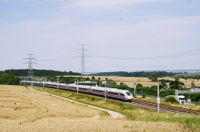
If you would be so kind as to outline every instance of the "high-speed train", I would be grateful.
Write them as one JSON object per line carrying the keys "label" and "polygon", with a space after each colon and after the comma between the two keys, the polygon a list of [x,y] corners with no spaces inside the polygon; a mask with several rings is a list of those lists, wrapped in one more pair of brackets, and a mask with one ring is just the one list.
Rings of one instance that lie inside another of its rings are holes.
{"label": "high-speed train", "polygon": [[94,86],[79,85],[73,84],[65,84],[61,83],[47,82],[29,81],[21,81],[21,84],[27,85],[31,85],[44,87],[58,89],[66,90],[71,91],[83,93],[95,95],[104,97],[109,98],[121,100],[126,101],[131,101],[133,99],[133,95],[127,90],[122,90],[114,88],[109,88]]}

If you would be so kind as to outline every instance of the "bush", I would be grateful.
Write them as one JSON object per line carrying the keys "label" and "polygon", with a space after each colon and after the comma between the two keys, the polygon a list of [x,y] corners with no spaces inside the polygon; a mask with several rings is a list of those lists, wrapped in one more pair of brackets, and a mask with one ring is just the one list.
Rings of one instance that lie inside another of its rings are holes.
{"label": "bush", "polygon": [[175,98],[174,96],[168,96],[165,98],[165,102],[169,102],[174,104],[178,104],[178,102]]}
{"label": "bush", "polygon": [[183,95],[187,98],[189,98],[193,101],[198,102],[200,101],[200,94],[198,93],[193,93],[189,94],[185,94]]}
{"label": "bush", "polygon": [[142,91],[142,98],[146,98],[146,92],[144,91]]}
{"label": "bush", "polygon": [[[148,95],[153,96],[157,96],[157,87],[155,86],[151,86],[153,87],[137,87],[137,94],[141,94],[142,96],[142,92],[145,92],[147,96]],[[169,89],[165,91],[160,93],[160,96],[163,97],[170,95],[175,95],[175,91],[170,89]]]}

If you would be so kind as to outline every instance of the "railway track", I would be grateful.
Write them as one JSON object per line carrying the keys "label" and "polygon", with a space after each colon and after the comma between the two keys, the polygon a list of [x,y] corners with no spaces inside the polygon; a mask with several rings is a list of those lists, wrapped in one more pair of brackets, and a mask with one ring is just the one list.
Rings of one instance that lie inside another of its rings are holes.
{"label": "railway track", "polygon": [[[160,110],[163,111],[171,112],[176,113],[181,113],[195,115],[200,115],[200,111],[198,110],[194,110],[180,107],[172,106],[164,104],[160,104]],[[137,99],[134,99],[133,101],[129,103],[129,104],[143,108],[155,110],[157,110],[157,104],[155,103],[150,102]]]}

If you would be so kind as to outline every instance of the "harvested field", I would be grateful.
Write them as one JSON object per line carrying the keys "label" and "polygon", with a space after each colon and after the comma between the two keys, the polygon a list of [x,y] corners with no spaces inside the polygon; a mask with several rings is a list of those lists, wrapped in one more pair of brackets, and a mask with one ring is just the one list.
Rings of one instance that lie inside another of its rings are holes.
{"label": "harvested field", "polygon": [[[152,82],[146,77],[126,77],[110,76],[94,76],[96,79],[101,78],[102,81],[104,81],[107,79],[105,78],[111,79],[117,82],[118,84],[122,82],[130,87],[133,87],[134,86],[134,82],[140,83],[144,86],[154,86],[158,84],[156,82]],[[92,78],[92,76],[81,76],[85,78],[89,77],[87,78]],[[74,76],[72,77],[77,77],[75,76]],[[66,77],[68,77],[67,75]]]}
{"label": "harvested field", "polygon": [[[152,82],[146,77],[127,77],[111,76],[95,76],[96,79],[101,78],[101,80],[105,81],[107,79],[105,78],[111,79],[117,82],[118,84],[122,82],[130,87],[133,87],[134,86],[134,82],[136,82],[142,84],[144,86],[156,86],[157,84],[157,82]],[[186,88],[190,88],[192,83],[193,82],[194,82],[196,86],[200,86],[200,79],[185,79],[181,78],[180,81],[184,83]],[[169,77],[162,77],[164,78],[159,78],[159,80],[163,79],[170,80],[175,80],[175,78]],[[86,77],[92,78],[92,76],[82,76],[86,78],[88,78]]]}
{"label": "harvested field", "polygon": [[30,90],[24,87],[16,86],[8,86],[0,85],[0,125],[1,131],[6,132],[61,132],[65,131],[78,132],[83,131],[88,132],[92,132],[96,131],[101,132],[109,131],[118,132],[142,132],[146,131],[151,132],[158,132],[163,131],[168,132],[172,132],[175,130],[178,132],[187,131],[184,127],[178,124],[173,123],[155,122],[129,121],[125,119],[115,119],[115,120],[99,111],[89,108],[85,106],[79,105],[72,103],[47,95]]}

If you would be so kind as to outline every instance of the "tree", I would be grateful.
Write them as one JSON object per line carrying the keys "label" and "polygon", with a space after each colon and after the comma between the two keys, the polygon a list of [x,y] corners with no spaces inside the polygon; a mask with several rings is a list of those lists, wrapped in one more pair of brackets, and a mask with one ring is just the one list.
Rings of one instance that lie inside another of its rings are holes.
{"label": "tree", "polygon": [[92,81],[95,81],[95,77],[93,75],[92,77]]}
{"label": "tree", "polygon": [[142,97],[142,98],[146,98],[146,92],[145,91],[141,91]]}
{"label": "tree", "polygon": [[0,76],[0,84],[6,84],[11,85],[15,85],[19,84],[19,78],[18,78],[13,75],[6,73],[1,73]]}
{"label": "tree", "polygon": [[122,89],[129,89],[129,87],[125,84],[121,82],[120,85],[117,86],[117,88]]}
{"label": "tree", "polygon": [[98,77],[97,85],[98,84],[100,87],[102,84],[102,82],[100,77]]}
{"label": "tree", "polygon": [[106,83],[107,87],[109,87],[113,88],[117,87],[117,83],[114,81],[110,79],[109,79],[106,81],[107,85]]}
{"label": "tree", "polygon": [[136,87],[139,88],[143,88],[143,85],[139,83],[138,83]]}
{"label": "tree", "polygon": [[156,76],[149,76],[151,77],[147,77],[153,82],[157,82],[158,81],[158,77]]}
{"label": "tree", "polygon": [[175,104],[173,103],[178,104],[178,102],[175,97],[170,95],[170,96],[165,97],[165,100],[163,101],[168,102]]}
{"label": "tree", "polygon": [[106,83],[108,80],[108,78],[105,78]]}
{"label": "tree", "polygon": [[149,72],[148,77],[152,82],[157,82],[158,80],[159,75],[160,77],[159,73],[155,72]]}
{"label": "tree", "polygon": [[196,86],[194,81],[192,81],[191,84],[191,88],[195,88],[195,86]]}
{"label": "tree", "polygon": [[174,82],[173,87],[174,89],[178,89],[183,88],[184,84],[184,83],[179,81],[179,78],[175,78],[175,82],[174,80],[173,84]]}
{"label": "tree", "polygon": [[180,89],[184,87],[184,83],[179,81],[179,78],[175,78],[174,82],[173,80],[166,80],[164,79],[160,80],[161,84],[160,85],[161,88],[166,87],[166,83],[170,83],[169,84],[172,90],[173,89]]}

